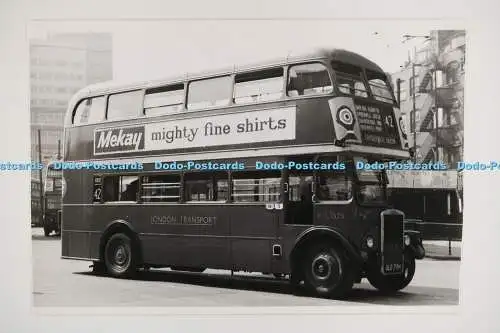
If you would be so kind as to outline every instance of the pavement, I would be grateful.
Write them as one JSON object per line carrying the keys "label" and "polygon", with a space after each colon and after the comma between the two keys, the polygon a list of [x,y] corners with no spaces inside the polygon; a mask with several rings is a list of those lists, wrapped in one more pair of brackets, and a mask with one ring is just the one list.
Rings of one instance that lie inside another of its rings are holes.
{"label": "pavement", "polygon": [[60,238],[55,236],[45,237],[41,229],[33,228],[32,240],[33,244],[33,304],[36,308],[63,307],[70,310],[75,307],[89,307],[90,311],[96,307],[120,307],[135,306],[158,307],[168,306],[175,307],[212,307],[257,306],[330,306],[391,305],[407,306],[426,305],[459,305],[459,277],[460,261],[455,261],[426,259],[417,261],[415,277],[409,286],[395,295],[389,296],[382,295],[365,280],[355,286],[349,298],[343,301],[331,300],[293,294],[287,281],[256,273],[236,273],[232,278],[228,271],[208,270],[201,274],[176,272],[165,269],[142,273],[135,279],[116,279],[101,275],[93,274],[89,268],[90,262],[60,259],[61,249]]}
{"label": "pavement", "polygon": [[423,241],[423,245],[425,249],[426,253],[426,258],[438,260],[461,260],[461,241]]}

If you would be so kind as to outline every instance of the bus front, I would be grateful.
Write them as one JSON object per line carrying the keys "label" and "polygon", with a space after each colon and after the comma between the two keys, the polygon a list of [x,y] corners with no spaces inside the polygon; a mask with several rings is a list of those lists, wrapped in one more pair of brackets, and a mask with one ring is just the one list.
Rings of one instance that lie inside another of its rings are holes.
{"label": "bus front", "polygon": [[353,201],[355,206],[353,219],[357,226],[349,229],[348,236],[362,259],[362,264],[360,277],[367,277],[372,285],[381,291],[395,291],[405,288],[411,281],[415,271],[415,259],[422,259],[425,253],[418,233],[405,229],[405,212],[391,208],[388,199],[387,188],[388,178],[385,170],[390,166],[407,164],[411,157],[405,128],[405,121],[399,109],[387,76],[380,68],[368,60],[360,57],[356,58],[351,62],[332,59],[331,64],[335,96],[328,101],[334,128],[334,144],[345,149],[349,173],[352,178]]}

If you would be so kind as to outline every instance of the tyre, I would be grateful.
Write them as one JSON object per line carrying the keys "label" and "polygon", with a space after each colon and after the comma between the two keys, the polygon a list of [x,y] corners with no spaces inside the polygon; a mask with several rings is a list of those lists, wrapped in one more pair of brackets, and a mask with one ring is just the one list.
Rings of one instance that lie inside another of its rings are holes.
{"label": "tyre", "polygon": [[414,276],[415,270],[415,258],[409,255],[405,255],[404,262],[404,270],[402,275],[388,275],[386,276],[381,273],[379,269],[374,268],[369,271],[367,277],[371,285],[380,291],[384,293],[394,293],[403,289],[409,285],[412,280]]}
{"label": "tyre", "polygon": [[47,237],[51,235],[49,234],[53,231],[49,228],[47,227],[44,227],[44,235]]}
{"label": "tyre", "polygon": [[354,283],[354,271],[350,266],[346,256],[336,247],[328,243],[322,243],[311,247],[307,252],[302,262],[304,280],[306,288],[311,292],[316,295],[324,297],[338,298],[342,298],[350,292]]}
{"label": "tyre", "polygon": [[106,243],[104,253],[104,262],[108,273],[112,276],[121,278],[130,277],[136,273],[137,267],[137,254],[132,241],[130,237],[123,233],[118,233],[111,236]]}

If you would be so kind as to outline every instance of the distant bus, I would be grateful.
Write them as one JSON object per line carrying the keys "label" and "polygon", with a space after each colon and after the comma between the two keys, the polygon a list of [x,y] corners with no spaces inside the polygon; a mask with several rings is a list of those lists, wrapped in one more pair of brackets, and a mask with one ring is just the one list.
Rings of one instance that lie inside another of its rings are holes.
{"label": "distant bus", "polygon": [[44,235],[48,236],[53,232],[60,234],[61,229],[62,207],[62,170],[57,165],[55,160],[53,163],[49,163],[45,171],[44,182],[44,195],[45,205],[43,221]]}
{"label": "distant bus", "polygon": [[41,185],[39,179],[31,179],[31,227],[40,227],[43,225],[42,220],[41,196]]}
{"label": "distant bus", "polygon": [[72,97],[65,120],[64,160],[68,165],[63,174],[67,187],[63,199],[62,258],[94,261],[94,268],[116,277],[130,277],[139,269],[167,267],[172,269],[203,272],[206,268],[285,275],[295,288],[305,288],[317,295],[337,298],[347,296],[354,283],[366,277],[378,289],[391,292],[403,289],[411,282],[415,272],[415,260],[423,258],[424,252],[418,233],[404,229],[404,212],[388,208],[386,172],[356,170],[355,163],[410,159],[402,116],[384,71],[373,62],[355,53],[339,49],[318,51],[311,54],[197,75],[190,75],[153,82],[125,85],[106,83],[85,88]]}
{"label": "distant bus", "polygon": [[394,207],[404,211],[408,219],[420,220],[422,222],[417,222],[417,229],[421,231],[423,238],[429,240],[461,240],[463,219],[462,208],[463,204],[460,180],[456,171],[417,171],[413,172],[399,171],[389,171],[389,183],[388,187],[390,200]]}

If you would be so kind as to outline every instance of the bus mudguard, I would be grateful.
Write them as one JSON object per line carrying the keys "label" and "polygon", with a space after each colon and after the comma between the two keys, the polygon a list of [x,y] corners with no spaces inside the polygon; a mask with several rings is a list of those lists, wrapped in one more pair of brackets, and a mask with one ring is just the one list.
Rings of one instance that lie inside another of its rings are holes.
{"label": "bus mudguard", "polygon": [[100,241],[100,253],[102,254],[104,248],[106,244],[105,243],[108,237],[116,232],[124,232],[129,233],[138,247],[141,260],[142,258],[142,254],[141,250],[140,241],[138,234],[132,224],[125,220],[120,219],[118,220],[114,220],[108,223],[105,228]]}
{"label": "bus mudguard", "polygon": [[325,227],[312,227],[305,230],[298,236],[296,240],[290,256],[292,259],[296,255],[297,251],[304,243],[313,238],[320,237],[330,237],[338,242],[347,253],[351,259],[358,263],[362,263],[363,259],[358,252],[350,242],[341,234],[337,231],[331,228]]}
{"label": "bus mudguard", "polygon": [[422,243],[422,240],[418,231],[407,230],[406,232],[405,230],[405,235],[409,236],[410,240],[410,244],[405,247],[412,253],[416,260],[417,259],[423,259],[425,256],[425,250]]}

